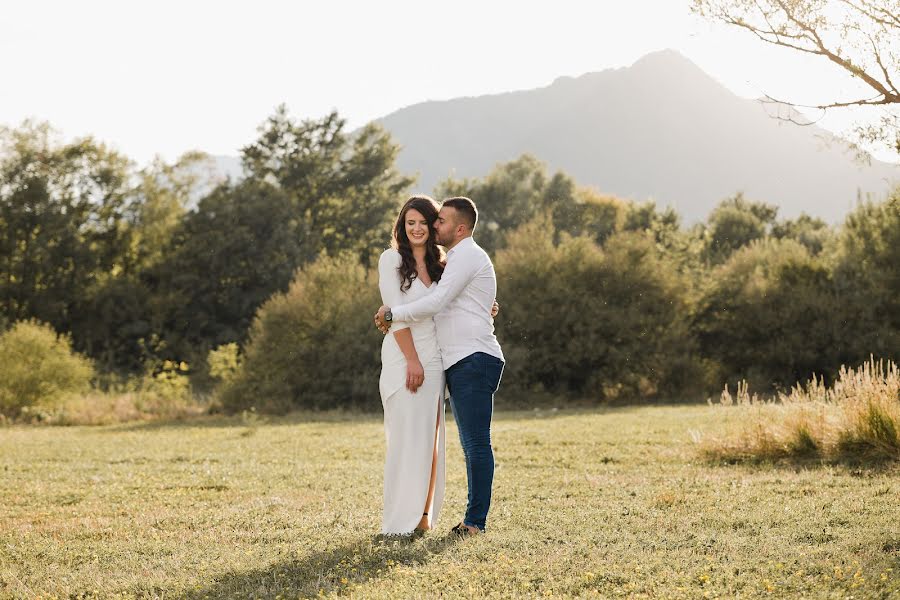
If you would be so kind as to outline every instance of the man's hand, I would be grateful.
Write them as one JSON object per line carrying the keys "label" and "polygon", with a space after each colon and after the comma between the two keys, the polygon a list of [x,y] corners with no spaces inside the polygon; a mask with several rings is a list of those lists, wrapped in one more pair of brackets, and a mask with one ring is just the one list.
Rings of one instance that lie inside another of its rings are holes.
{"label": "man's hand", "polygon": [[390,324],[384,320],[384,313],[389,307],[382,305],[379,309],[374,316],[374,321],[376,326],[383,334],[387,334],[390,328]]}

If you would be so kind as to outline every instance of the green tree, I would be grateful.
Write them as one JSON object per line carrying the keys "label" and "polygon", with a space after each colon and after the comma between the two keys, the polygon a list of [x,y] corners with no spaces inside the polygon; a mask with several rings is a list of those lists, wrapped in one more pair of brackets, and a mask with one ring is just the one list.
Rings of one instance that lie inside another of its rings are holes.
{"label": "green tree", "polygon": [[792,239],[804,245],[813,256],[820,254],[833,237],[833,230],[821,219],[802,214],[795,219],[790,219],[778,222],[772,227],[771,236],[778,239]]}
{"label": "green tree", "polygon": [[837,237],[835,254],[834,278],[841,309],[836,317],[841,327],[840,343],[841,361],[852,365],[867,359],[870,354],[896,361],[900,360],[900,265],[900,188],[896,188],[888,199],[879,203],[868,202],[859,205],[847,218]]}
{"label": "green tree", "polygon": [[242,161],[249,180],[273,184],[282,190],[290,201],[303,253],[302,261],[295,266],[315,260],[322,251],[332,255],[349,250],[356,253],[362,263],[367,266],[385,245],[393,214],[413,180],[398,173],[393,164],[400,149],[380,126],[369,124],[351,136],[344,131],[346,122],[334,112],[317,121],[308,120],[298,123],[290,118],[285,107],[281,106],[260,128],[258,140],[242,149]]}
{"label": "green tree", "polygon": [[748,201],[740,194],[722,201],[711,213],[703,233],[704,240],[703,259],[712,264],[721,264],[737,250],[756,240],[766,237],[774,223],[778,208],[764,203]]}
{"label": "green tree", "polygon": [[60,331],[70,331],[74,321],[104,281],[124,269],[130,241],[130,230],[127,222],[130,163],[126,158],[89,138],[67,144],[61,143],[49,125],[26,122],[19,129],[0,129],[0,284],[1,311],[8,322],[33,318],[52,324]]}
{"label": "green tree", "polygon": [[734,252],[725,263],[710,272],[696,308],[692,328],[696,333],[703,357],[719,366],[717,380],[746,378],[760,390],[775,384],[788,387],[815,374],[833,374],[839,365],[836,349],[837,333],[834,326],[837,305],[833,292],[828,268],[821,260],[813,257],[805,247],[793,240],[759,239]]}
{"label": "green tree", "polygon": [[253,408],[262,412],[283,412],[300,408],[373,408],[378,405],[378,381],[382,336],[372,324],[371,315],[380,303],[376,277],[361,266],[353,254],[333,258],[325,257],[298,270],[287,292],[276,294],[261,307],[253,324],[249,340],[237,373],[225,385],[222,395],[223,406],[230,412]]}
{"label": "green tree", "polygon": [[142,371],[146,362],[155,351],[150,340],[162,333],[166,305],[151,285],[166,251],[171,246],[189,207],[211,184],[203,169],[210,159],[206,154],[190,151],[171,164],[157,158],[139,173],[131,193],[126,218],[129,229],[129,246],[118,266],[99,281],[92,294],[87,297],[72,324],[72,332],[80,347],[97,361],[104,369],[130,373]]}
{"label": "green tree", "polygon": [[497,254],[496,265],[503,311],[497,321],[497,332],[508,358],[510,381],[519,386],[600,399],[647,397],[662,393],[673,394],[683,391],[700,380],[698,365],[693,361],[692,342],[687,327],[688,302],[687,285],[675,267],[660,253],[650,237],[640,231],[612,234],[601,249],[590,237],[562,236],[559,244],[555,244],[551,217],[544,215],[510,233],[507,246]]}
{"label": "green tree", "polygon": [[290,197],[278,186],[249,179],[234,185],[223,185],[201,200],[196,210],[185,216],[161,262],[147,273],[148,286],[153,290],[155,304],[151,312],[156,320],[153,330],[162,333],[164,342],[163,357],[196,363],[203,360],[211,348],[236,341],[243,341],[257,308],[273,293],[285,290],[296,267],[304,262],[304,249],[297,231],[301,224]]}
{"label": "green tree", "polygon": [[182,219],[160,264],[150,271],[149,281],[158,305],[153,312],[159,317],[164,340],[163,356],[202,364],[211,348],[234,342],[244,342],[256,310],[274,293],[285,291],[295,271],[320,257],[350,252],[365,268],[387,244],[394,212],[412,180],[398,174],[393,165],[398,149],[383,130],[369,125],[352,135],[344,132],[345,121],[333,113],[318,121],[294,122],[283,106],[261,126],[259,138],[241,151],[247,177],[239,183],[218,186]]}

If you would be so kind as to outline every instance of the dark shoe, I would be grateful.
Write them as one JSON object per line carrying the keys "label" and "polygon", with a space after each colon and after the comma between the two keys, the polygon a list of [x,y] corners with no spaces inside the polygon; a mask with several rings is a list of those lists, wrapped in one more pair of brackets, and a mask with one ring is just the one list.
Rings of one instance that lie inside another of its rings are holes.
{"label": "dark shoe", "polygon": [[479,534],[480,532],[473,531],[462,522],[452,528],[450,533],[455,536],[461,539],[474,536]]}

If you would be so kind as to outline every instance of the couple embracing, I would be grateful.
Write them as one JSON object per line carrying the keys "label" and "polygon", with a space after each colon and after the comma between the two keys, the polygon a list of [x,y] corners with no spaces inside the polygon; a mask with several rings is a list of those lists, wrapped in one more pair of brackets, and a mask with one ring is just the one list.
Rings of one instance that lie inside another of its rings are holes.
{"label": "couple embracing", "polygon": [[383,535],[420,535],[434,526],[440,513],[445,488],[444,398],[447,389],[465,457],[469,500],[464,518],[451,532],[462,537],[484,532],[491,499],[494,465],[490,433],[494,394],[498,388],[504,365],[501,349],[494,334],[493,317],[496,313],[496,277],[490,258],[472,237],[477,221],[477,209],[471,199],[456,196],[440,204],[426,196],[414,196],[404,204],[394,225],[391,248],[383,253],[379,262],[379,284],[383,305],[375,315],[376,324],[386,336],[383,342],[380,384],[387,448],[384,475]]}

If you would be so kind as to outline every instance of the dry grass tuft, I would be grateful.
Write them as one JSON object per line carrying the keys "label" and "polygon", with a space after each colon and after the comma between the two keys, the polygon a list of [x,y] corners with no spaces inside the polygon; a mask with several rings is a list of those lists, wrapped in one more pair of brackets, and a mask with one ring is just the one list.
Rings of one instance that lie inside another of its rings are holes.
{"label": "dry grass tuft", "polygon": [[732,462],[807,458],[876,461],[900,459],[900,371],[894,362],[871,359],[856,369],[842,367],[837,380],[831,388],[826,387],[823,380],[815,377],[804,385],[798,384],[786,394],[780,392],[775,399],[763,399],[749,392],[746,382],[739,382],[735,397],[725,386],[718,405],[739,412],[740,429],[736,435],[712,439],[701,444],[702,452],[710,458]]}
{"label": "dry grass tuft", "polygon": [[148,391],[128,391],[113,393],[104,393],[95,391],[84,395],[71,395],[54,404],[26,407],[16,422],[49,425],[107,425],[127,422],[159,419],[164,420],[175,420],[202,415],[208,413],[208,405],[189,396],[177,395],[169,395]]}

